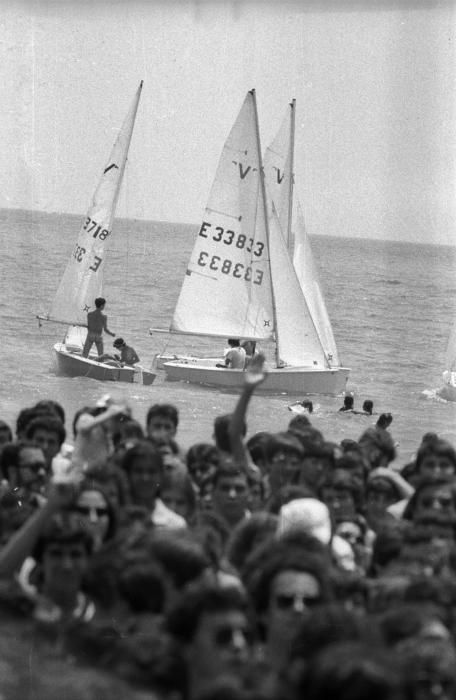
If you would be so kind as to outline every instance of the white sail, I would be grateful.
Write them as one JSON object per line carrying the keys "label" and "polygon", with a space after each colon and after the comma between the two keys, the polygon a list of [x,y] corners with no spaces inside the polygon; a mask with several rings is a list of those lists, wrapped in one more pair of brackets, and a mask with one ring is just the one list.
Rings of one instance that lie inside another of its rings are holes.
{"label": "white sail", "polygon": [[119,133],[79,233],[77,241],[58,288],[50,311],[46,318],[48,320],[68,323],[70,325],[85,325],[88,311],[94,308],[94,299],[101,295],[105,254],[111,238],[114,215],[123,176],[142,87],[142,81],[136,93],[132,104]]}
{"label": "white sail", "polygon": [[[277,213],[283,235],[286,242],[305,301],[300,321],[296,320],[296,324],[303,327],[313,326],[318,336],[321,348],[326,358],[325,366],[336,366],[340,364],[336,345],[329,317],[321,290],[317,268],[315,264],[300,205],[295,195],[293,166],[294,146],[295,100],[290,105],[286,115],[272,143],[266,150],[264,158],[264,166],[268,189],[271,200],[269,207],[272,218],[272,202]],[[279,329],[281,344],[280,354],[295,356],[299,354],[293,342],[289,350]],[[303,347],[302,354],[308,357],[308,352]]]}
{"label": "white sail", "polygon": [[456,373],[456,322],[452,328],[448,341],[445,358],[445,368],[447,372],[452,373]]}
{"label": "white sail", "polygon": [[219,162],[203,220],[194,246],[171,324],[171,331],[214,336],[268,339],[274,336],[274,319],[269,260],[269,254],[261,174],[261,162],[254,91],[249,91],[225,144]]}
{"label": "white sail", "polygon": [[304,218],[300,204],[296,201],[296,216],[294,220],[294,250],[293,263],[304,295],[327,359],[328,366],[340,366],[340,361],[331,323],[321,288],[318,272],[311,249],[309,238],[306,232]]}
{"label": "white sail", "polygon": [[277,213],[273,207],[269,221],[269,239],[271,259],[271,270],[273,281],[277,330],[278,357],[281,363],[292,366],[301,366],[319,368],[324,369],[326,365],[325,355],[307,305],[282,232]]}

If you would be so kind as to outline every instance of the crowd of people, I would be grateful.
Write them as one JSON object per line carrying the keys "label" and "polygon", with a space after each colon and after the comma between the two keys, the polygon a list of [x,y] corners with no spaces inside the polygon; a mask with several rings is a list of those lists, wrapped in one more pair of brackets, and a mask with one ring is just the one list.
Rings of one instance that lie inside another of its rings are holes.
{"label": "crowd of people", "polygon": [[71,416],[71,435],[67,435],[65,410],[58,402],[46,399],[20,411],[14,427],[0,421],[1,490],[0,495],[0,698],[42,699],[237,700],[418,700],[456,698],[456,545],[456,450],[437,434],[425,433],[411,462],[394,469],[395,443],[387,427],[374,421],[357,439],[333,442],[312,425],[312,410],[288,417],[281,431],[248,434],[249,401],[266,374],[260,354],[246,368],[243,388],[230,414],[215,416],[212,436],[184,450],[179,441],[179,414],[174,404],[151,404],[144,425],[134,418],[134,406],[116,404],[107,396]]}

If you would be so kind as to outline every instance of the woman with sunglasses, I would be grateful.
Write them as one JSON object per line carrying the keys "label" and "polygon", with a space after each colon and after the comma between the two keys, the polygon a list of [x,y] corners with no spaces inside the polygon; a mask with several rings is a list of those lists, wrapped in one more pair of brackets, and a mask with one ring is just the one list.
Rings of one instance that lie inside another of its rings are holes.
{"label": "woman with sunglasses", "polygon": [[115,510],[108,497],[100,486],[90,481],[86,481],[82,485],[77,498],[72,507],[73,512],[77,515],[82,526],[92,537],[94,551],[98,551],[105,542],[113,538],[116,532],[117,526],[117,519]]}

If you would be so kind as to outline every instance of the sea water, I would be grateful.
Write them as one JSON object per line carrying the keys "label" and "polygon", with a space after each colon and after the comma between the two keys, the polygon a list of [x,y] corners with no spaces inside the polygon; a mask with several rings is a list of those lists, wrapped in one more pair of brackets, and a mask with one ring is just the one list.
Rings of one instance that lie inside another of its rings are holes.
{"label": "sea water", "polygon": [[[456,404],[437,399],[435,389],[440,385],[448,334],[456,316],[456,248],[404,243],[318,236],[310,239],[342,363],[351,368],[347,389],[354,393],[356,409],[367,398],[374,400],[374,413],[391,412],[394,418],[389,430],[398,444],[397,466],[408,462],[425,432],[434,431],[456,444]],[[93,402],[106,393],[129,402],[134,416],[143,423],[148,407],[155,402],[171,402],[178,407],[180,418],[178,437],[184,449],[198,441],[210,441],[214,416],[233,410],[237,394],[178,382],[168,382],[161,371],[152,386],[102,383],[89,379],[57,376],[52,346],[64,336],[65,327],[48,323],[39,325],[35,315],[47,312],[75,242],[83,217],[14,210],[0,210],[1,272],[0,323],[2,354],[0,417],[14,427],[19,410],[47,397],[59,401],[66,411],[69,436],[75,409]],[[109,328],[135,347],[144,365],[150,366],[157,351],[222,354],[226,341],[149,334],[150,326],[168,328],[197,230],[195,225],[117,219],[106,261],[104,290]],[[328,440],[357,439],[377,418],[337,413],[343,398],[313,396],[314,410],[311,420]],[[259,430],[285,430],[292,415],[286,407],[298,397],[279,396],[253,397],[248,411],[248,436]],[[105,347],[110,350],[110,337],[105,337]]]}

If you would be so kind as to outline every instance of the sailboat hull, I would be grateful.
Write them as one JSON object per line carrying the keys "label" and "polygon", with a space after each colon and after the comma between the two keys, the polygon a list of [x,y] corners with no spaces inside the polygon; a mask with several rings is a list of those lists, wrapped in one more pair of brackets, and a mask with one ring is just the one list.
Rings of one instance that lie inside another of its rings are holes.
{"label": "sailboat hull", "polygon": [[213,364],[220,363],[224,361],[223,357],[213,358],[207,358],[190,355],[166,354],[156,354],[153,359],[152,365],[155,370],[165,370],[165,363],[174,361],[195,364],[207,364],[205,363]]}
{"label": "sailboat hull", "polygon": [[[344,393],[350,370],[346,368],[322,369],[315,369],[306,367],[269,368],[265,381],[257,388],[256,393],[301,395],[305,394],[338,395]],[[244,384],[244,374],[243,370],[221,369],[202,362],[180,362],[174,361],[164,363],[164,368],[167,380],[176,381],[183,381],[226,389],[241,389]]]}
{"label": "sailboat hull", "polygon": [[137,366],[135,367],[116,367],[109,364],[96,361],[95,356],[84,357],[73,350],[68,350],[64,343],[58,343],[53,346],[57,361],[58,373],[65,376],[75,377],[82,376],[101,381],[111,381],[133,383],[140,383],[146,385],[151,385],[155,379],[156,375],[155,373]]}

